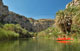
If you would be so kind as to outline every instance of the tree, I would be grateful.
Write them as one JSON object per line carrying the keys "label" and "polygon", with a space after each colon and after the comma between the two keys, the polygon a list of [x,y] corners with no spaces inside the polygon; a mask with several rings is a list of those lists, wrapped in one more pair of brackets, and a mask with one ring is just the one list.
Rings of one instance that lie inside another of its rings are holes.
{"label": "tree", "polygon": [[72,19],[77,13],[78,12],[80,7],[78,9],[77,7],[79,6],[71,6],[73,7],[69,7],[64,10],[61,10],[56,13],[56,24],[60,29],[62,32],[66,33],[66,34],[71,32]]}
{"label": "tree", "polygon": [[61,10],[57,12],[56,15],[56,21],[55,19],[56,23],[56,24],[61,31],[65,33],[66,31],[65,32],[64,21],[64,17],[65,15],[63,10]]}

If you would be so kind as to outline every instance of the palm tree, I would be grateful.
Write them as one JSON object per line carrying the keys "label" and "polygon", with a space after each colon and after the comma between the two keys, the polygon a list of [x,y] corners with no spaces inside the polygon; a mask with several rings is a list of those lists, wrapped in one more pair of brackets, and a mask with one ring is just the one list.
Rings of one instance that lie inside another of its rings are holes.
{"label": "palm tree", "polygon": [[[71,32],[72,19],[73,17],[74,19],[74,17],[79,11],[79,9],[80,9],[80,6],[72,6],[73,7],[69,7],[64,10],[61,10],[56,13],[56,24],[62,32],[66,33],[66,34]],[[78,7],[79,7],[78,9],[77,7]]]}
{"label": "palm tree", "polygon": [[64,10],[66,17],[65,15],[65,20],[66,20],[64,24],[65,24],[65,28],[68,33],[72,32],[71,31],[72,19],[73,17],[74,19],[74,17],[78,11],[79,9],[75,6],[71,6],[73,7],[70,7],[66,9],[65,8],[65,12]]}
{"label": "palm tree", "polygon": [[55,21],[57,26],[61,31],[65,33],[66,31],[65,32],[64,21],[65,21],[64,18],[65,15],[63,10],[61,10],[57,12],[56,15],[56,20]]}

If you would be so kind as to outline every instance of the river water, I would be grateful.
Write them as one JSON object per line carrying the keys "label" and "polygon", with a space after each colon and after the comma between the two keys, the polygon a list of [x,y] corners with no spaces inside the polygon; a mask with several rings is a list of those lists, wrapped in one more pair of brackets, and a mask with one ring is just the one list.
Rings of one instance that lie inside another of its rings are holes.
{"label": "river water", "polygon": [[80,51],[80,44],[79,43],[65,42],[57,41],[53,40],[39,39],[20,39],[22,40],[9,41],[1,41],[0,44],[0,51]]}

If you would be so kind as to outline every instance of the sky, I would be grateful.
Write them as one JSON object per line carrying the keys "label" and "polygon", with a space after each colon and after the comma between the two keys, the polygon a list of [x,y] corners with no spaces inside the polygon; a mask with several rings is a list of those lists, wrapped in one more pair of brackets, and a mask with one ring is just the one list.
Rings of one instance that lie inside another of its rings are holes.
{"label": "sky", "polygon": [[6,4],[8,6],[10,11],[12,11],[21,15],[23,15],[29,18],[40,19],[54,19],[56,15],[56,13],[57,11],[65,9],[66,5],[67,4],[73,0],[3,0],[5,6]]}

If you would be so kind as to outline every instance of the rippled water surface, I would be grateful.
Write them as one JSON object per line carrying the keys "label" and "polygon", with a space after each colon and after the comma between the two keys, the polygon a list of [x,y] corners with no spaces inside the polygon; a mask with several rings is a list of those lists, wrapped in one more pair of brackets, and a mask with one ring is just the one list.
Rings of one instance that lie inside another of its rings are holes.
{"label": "rippled water surface", "polygon": [[0,44],[0,51],[80,51],[80,44],[78,43],[65,42],[63,41],[64,42],[52,40],[38,39],[31,39],[25,40],[21,39],[23,40],[10,41],[1,41]]}

